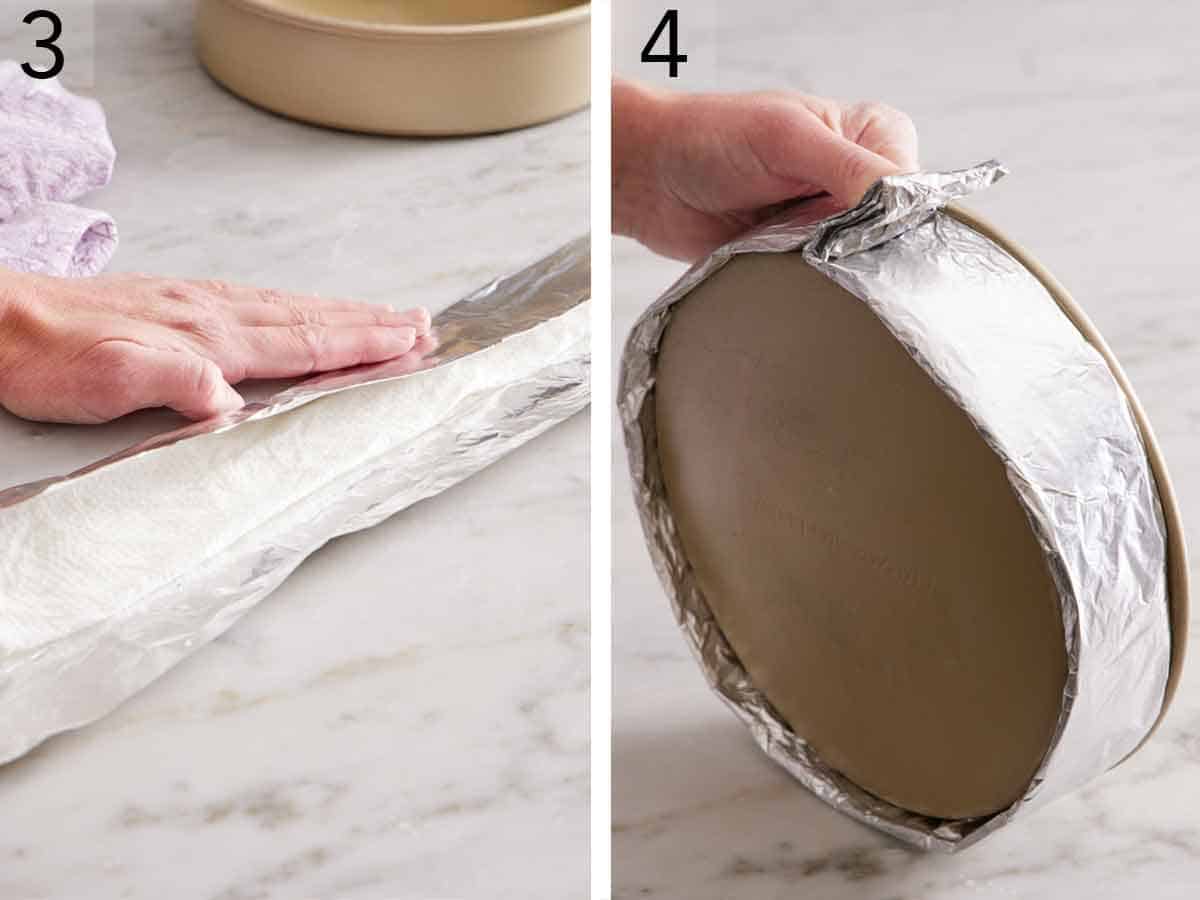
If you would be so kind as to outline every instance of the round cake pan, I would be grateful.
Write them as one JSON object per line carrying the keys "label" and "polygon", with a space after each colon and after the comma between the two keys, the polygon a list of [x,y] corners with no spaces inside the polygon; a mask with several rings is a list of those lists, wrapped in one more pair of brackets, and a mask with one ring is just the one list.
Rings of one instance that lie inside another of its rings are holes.
{"label": "round cake pan", "polygon": [[554,119],[587,105],[590,87],[589,40],[590,5],[540,0],[410,0],[388,4],[370,0],[197,0],[196,35],[199,59],[212,76],[234,93],[263,108],[310,123],[346,130],[395,135],[442,136],[484,133],[518,128]]}
{"label": "round cake pan", "polygon": [[977,217],[947,203],[1003,175],[997,163],[973,169],[886,179],[853,211],[816,223],[797,214],[739,240],[696,266],[638,321],[625,351],[619,395],[637,501],[650,549],[681,624],[713,686],[749,726],[765,751],[836,808],[921,847],[959,850],[1038,804],[1077,788],[1136,751],[1159,723],[1179,682],[1187,628],[1187,565],[1179,513],[1158,444],[1123,371],[1079,306],[1032,256]]}

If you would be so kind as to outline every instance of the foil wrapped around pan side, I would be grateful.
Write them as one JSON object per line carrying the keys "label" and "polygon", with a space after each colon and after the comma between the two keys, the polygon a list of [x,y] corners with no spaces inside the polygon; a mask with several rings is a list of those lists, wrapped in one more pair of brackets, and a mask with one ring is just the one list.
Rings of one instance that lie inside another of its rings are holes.
{"label": "foil wrapped around pan side", "polygon": [[[943,210],[948,203],[993,184],[1007,172],[991,160],[966,170],[885,177],[850,211],[816,222],[802,204],[697,263],[640,317],[628,339],[621,366],[618,399],[637,506],[653,561],[681,626],[712,686],[747,725],[764,751],[831,806],[915,846],[952,851],[967,847],[1035,805],[1072,790],[1118,763],[1147,736],[1162,709],[1170,661],[1165,523],[1146,449],[1125,394],[1105,361],[1069,320],[1040,281],[1001,247]],[[937,819],[908,812],[872,795],[829,766],[782,720],[749,678],[695,583],[666,498],[656,443],[654,388],[658,348],[675,304],[737,254],[799,252],[807,263],[863,301],[938,386],[961,408],[1000,460],[1038,541],[1059,595],[1068,668],[1058,721],[1048,751],[1020,801],[994,815],[973,819]]]}
{"label": "foil wrapped around pan side", "polygon": [[[439,417],[434,428],[313,489],[304,506],[316,512],[302,520],[271,520],[189,571],[163,573],[162,588],[143,596],[123,599],[118,612],[77,628],[63,638],[15,653],[0,646],[0,763],[16,758],[51,735],[96,720],[224,631],[273,590],[308,556],[333,538],[373,526],[393,514],[468,477],[587,406],[590,398],[590,240],[578,239],[517,274],[496,280],[443,312],[433,320],[440,340],[438,355],[420,370],[423,378],[498,345],[507,339],[541,327],[561,328],[567,335],[556,357],[531,362],[532,376],[471,393]],[[73,473],[0,492],[0,536],[7,516],[43,493],[145,454],[287,413],[332,394],[414,377],[410,363],[386,363],[317,376],[238,412],[161,435]],[[88,547],[79,547],[80,558],[86,562]]]}

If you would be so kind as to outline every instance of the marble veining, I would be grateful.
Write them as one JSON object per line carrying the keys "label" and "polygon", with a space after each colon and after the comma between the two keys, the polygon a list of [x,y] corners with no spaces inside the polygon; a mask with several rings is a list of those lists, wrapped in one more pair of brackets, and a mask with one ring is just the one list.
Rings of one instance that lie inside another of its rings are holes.
{"label": "marble veining", "polygon": [[[587,420],[580,415],[475,478],[372,529],[331,543],[235,627],[106,719],[56,739],[0,771],[0,896],[6,900],[192,900],[557,900],[586,897],[588,841]],[[104,0],[96,14],[94,86],[81,88],[104,102],[120,158],[112,187],[83,201],[114,214],[123,240],[111,270],[241,281],[326,295],[443,308],[491,278],[517,269],[587,230],[588,117],[585,112],[536,129],[470,140],[406,141],[323,131],[260,112],[227,94],[198,69],[191,51],[190,4],[159,0]],[[7,485],[66,471],[179,422],[173,414],[155,411],[100,428],[33,425],[0,414],[0,483]]]}
{"label": "marble veining", "polygon": [[[691,57],[675,87],[734,90],[789,87],[849,99],[880,99],[907,111],[918,124],[926,166],[955,167],[996,156],[1014,173],[971,203],[1039,256],[1085,307],[1124,364],[1164,446],[1195,554],[1200,538],[1200,272],[1193,247],[1200,178],[1194,149],[1200,133],[1199,14],[1191,7],[1058,2],[1005,4],[818,2],[799,6],[779,0],[750,0],[735,5],[680,0],[681,48]],[[614,848],[616,897],[703,900],[926,900],[1058,898],[1184,900],[1200,891],[1200,672],[1193,658],[1170,713],[1154,738],[1138,755],[1074,795],[1052,803],[958,856],[929,855],[907,849],[827,808],[763,756],[730,712],[709,691],[677,630],[644,548],[631,501],[623,448],[617,445],[614,474]],[[683,269],[620,240],[614,252],[615,337],[622,340],[633,320]],[[637,59],[645,34],[615,45],[617,71],[646,76]],[[632,0],[618,0],[616,18]]]}

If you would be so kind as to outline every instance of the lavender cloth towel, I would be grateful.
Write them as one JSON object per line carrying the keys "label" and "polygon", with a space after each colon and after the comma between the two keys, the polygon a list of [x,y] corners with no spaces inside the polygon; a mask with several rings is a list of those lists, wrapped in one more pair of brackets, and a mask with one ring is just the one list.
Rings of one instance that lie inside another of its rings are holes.
{"label": "lavender cloth towel", "polygon": [[87,276],[103,270],[116,250],[116,225],[108,215],[72,204],[74,200],[109,183],[116,157],[102,108],[96,101],[75,96],[54,80],[30,79],[14,61],[0,63],[0,265],[14,270],[64,276]]}

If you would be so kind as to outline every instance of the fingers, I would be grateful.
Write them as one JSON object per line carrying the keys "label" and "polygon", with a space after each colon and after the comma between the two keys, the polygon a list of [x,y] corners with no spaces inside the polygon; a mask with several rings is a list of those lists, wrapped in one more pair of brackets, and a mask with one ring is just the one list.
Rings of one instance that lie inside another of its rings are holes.
{"label": "fingers", "polygon": [[793,184],[797,196],[809,195],[814,187],[830,194],[845,206],[855,205],[875,182],[883,177],[916,168],[916,131],[907,115],[878,103],[844,106],[833,101],[799,95],[768,95],[747,109],[746,137],[764,170],[783,182]]}
{"label": "fingers", "polygon": [[394,359],[413,350],[420,338],[431,333],[431,314],[421,307],[399,312],[387,306],[338,299],[334,300],[236,285],[218,281],[183,282],[180,292],[186,300],[188,294],[219,298],[217,304],[206,303],[207,326],[198,328],[196,320],[187,316],[173,327],[201,355],[213,361],[231,384],[250,378],[287,378]]}
{"label": "fingers", "polygon": [[252,327],[265,327],[309,324],[318,326],[339,327],[366,325],[410,326],[422,334],[429,330],[430,316],[424,308],[398,312],[379,306],[351,309],[324,308],[317,306],[308,308],[288,307],[282,305],[252,301],[233,304],[232,308],[239,324]]}
{"label": "fingers", "polygon": [[199,351],[214,361],[233,384],[247,378],[284,378],[390,360],[412,351],[420,338],[431,333],[431,315],[422,307],[398,312],[389,307],[362,302],[292,294],[274,290],[263,290],[216,281],[188,282],[190,288],[220,297],[223,302],[215,314],[228,322],[224,328],[203,330],[185,329]]}
{"label": "fingers", "polygon": [[872,186],[883,177],[899,173],[901,169],[897,164],[850,141],[841,140],[836,149],[831,148],[833,174],[827,186],[829,193],[848,207],[858,203]]}
{"label": "fingers", "polygon": [[189,281],[191,287],[221,298],[229,303],[241,324],[256,326],[276,326],[309,324],[338,326],[375,324],[382,325],[412,326],[420,333],[429,332],[431,317],[426,309],[418,307],[398,312],[391,306],[338,298],[333,299],[239,285],[217,280]]}
{"label": "fingers", "polygon": [[[166,406],[193,420],[203,420],[242,408],[244,400],[230,385],[219,364],[197,353],[182,349],[164,350],[124,340],[101,341],[72,363],[74,373],[65,382],[63,393],[71,401],[52,408],[42,401],[27,417],[49,420],[97,423],[109,421],[141,409]],[[357,365],[395,360],[397,375],[418,371],[434,363],[428,356],[437,348],[436,338],[432,334],[417,335],[411,327],[401,329],[378,326],[326,330],[312,326],[253,329],[263,342],[255,362],[248,367],[232,367],[239,377],[284,377]]]}
{"label": "fingers", "polygon": [[806,135],[797,143],[804,143],[808,152],[810,167],[810,178],[845,206],[855,205],[875,182],[884,177],[902,171],[896,163],[864,147],[828,128],[819,128]]}
{"label": "fingers", "polygon": [[916,126],[908,115],[884,104],[873,102],[853,104],[844,108],[842,115],[842,131],[844,135],[858,145],[895,164],[901,172],[910,172],[919,169],[918,154],[919,144]]}
{"label": "fingers", "polygon": [[246,378],[284,378],[390,360],[412,351],[421,337],[413,326],[364,325],[341,327],[328,327],[307,324],[273,327],[245,328],[241,334],[245,347],[244,359],[234,367],[240,376]]}

